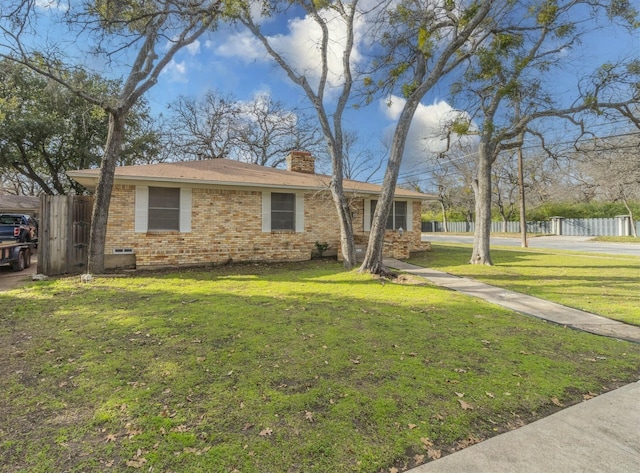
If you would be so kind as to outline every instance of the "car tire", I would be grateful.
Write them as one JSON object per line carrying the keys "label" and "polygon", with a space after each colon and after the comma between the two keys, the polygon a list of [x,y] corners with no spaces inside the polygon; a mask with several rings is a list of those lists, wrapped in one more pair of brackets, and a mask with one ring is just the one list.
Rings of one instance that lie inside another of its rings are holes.
{"label": "car tire", "polygon": [[25,269],[25,258],[24,251],[20,251],[18,255],[17,261],[13,262],[12,265],[12,270],[16,272],[21,271]]}

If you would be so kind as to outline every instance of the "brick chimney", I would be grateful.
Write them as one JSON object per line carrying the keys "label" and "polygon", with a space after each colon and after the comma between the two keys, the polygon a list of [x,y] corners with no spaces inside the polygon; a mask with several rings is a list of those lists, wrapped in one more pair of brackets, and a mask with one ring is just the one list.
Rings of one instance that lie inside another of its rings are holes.
{"label": "brick chimney", "polygon": [[287,166],[287,170],[290,171],[311,174],[315,174],[315,159],[310,152],[302,151],[293,151],[286,157]]}

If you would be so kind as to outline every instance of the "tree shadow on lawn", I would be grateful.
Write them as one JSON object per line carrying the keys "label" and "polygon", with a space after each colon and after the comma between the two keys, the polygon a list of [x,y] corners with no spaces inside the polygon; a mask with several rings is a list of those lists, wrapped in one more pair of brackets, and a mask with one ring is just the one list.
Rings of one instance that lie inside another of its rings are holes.
{"label": "tree shadow on lawn", "polygon": [[[429,438],[445,454],[475,439],[488,437],[558,409],[552,398],[566,405],[579,402],[583,394],[634,379],[640,359],[640,349],[544,323],[440,288],[386,284],[357,276],[358,289],[340,295],[323,280],[288,275],[274,279],[269,272],[257,277],[260,288],[236,274],[229,279],[194,274],[170,276],[164,288],[156,278],[98,279],[87,285],[75,279],[26,289],[18,298],[2,298],[7,311],[0,319],[0,357],[7,361],[0,369],[6,446],[19,439],[26,447],[10,447],[5,458],[26,463],[25,470],[38,461],[29,451],[47,451],[50,470],[80,469],[116,461],[113,468],[126,468],[126,462],[145,457],[145,467],[179,468],[183,471],[209,470],[276,471],[298,463],[300,471],[375,471],[408,461],[413,454],[424,453],[422,438]],[[63,426],[51,421],[70,409],[86,412],[85,417]],[[31,292],[35,296],[29,311],[17,310]],[[334,268],[336,279],[352,277]],[[48,309],[39,311],[38,298]]]}
{"label": "tree shadow on lawn", "polygon": [[618,320],[636,325],[640,325],[640,314],[637,309],[640,305],[640,293],[636,290],[638,265],[628,264],[629,258],[605,258],[588,255],[575,256],[593,265],[589,266],[571,263],[571,256],[550,254],[554,257],[549,259],[549,253],[529,252],[513,250],[505,251],[492,251],[495,266],[473,266],[462,262],[466,248],[439,247],[433,254],[426,253],[410,259],[413,264],[440,269],[456,275],[479,280],[491,285],[528,294],[600,314]]}
{"label": "tree shadow on lawn", "polygon": [[[454,248],[455,254],[451,255],[448,247],[439,249],[447,253],[444,258],[437,254],[424,253],[410,259],[411,263],[421,266],[445,270],[454,266],[459,267],[455,274],[489,281],[512,282],[538,282],[542,279],[546,281],[567,281],[573,283],[580,280],[580,287],[602,287],[603,283],[614,286],[630,285],[635,288],[638,279],[636,274],[625,276],[615,275],[610,273],[630,270],[635,273],[639,268],[638,264],[614,264],[586,266],[577,264],[568,264],[561,259],[556,264],[541,265],[535,260],[537,252],[533,254],[529,254],[515,250],[497,251],[492,251],[493,266],[472,266],[459,257],[462,253],[461,249]],[[524,274],[517,268],[525,268],[534,274]],[[564,269],[575,274],[561,274]],[[577,274],[576,269],[584,269],[583,273]],[[591,259],[593,256],[578,256]],[[563,254],[559,258],[566,258]]]}

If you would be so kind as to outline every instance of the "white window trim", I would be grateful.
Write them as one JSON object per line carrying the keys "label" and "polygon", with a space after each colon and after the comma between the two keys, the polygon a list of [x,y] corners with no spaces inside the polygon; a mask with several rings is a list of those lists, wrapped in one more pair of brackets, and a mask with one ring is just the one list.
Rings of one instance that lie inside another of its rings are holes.
{"label": "white window trim", "polygon": [[371,229],[371,199],[365,199],[364,204],[364,211],[363,230],[366,231],[370,231]]}
{"label": "white window trim", "polygon": [[264,191],[262,194],[262,232],[271,232],[271,192]]}
{"label": "white window trim", "polygon": [[[395,211],[395,202],[406,202],[407,206],[407,210],[406,219],[407,228],[403,228],[404,231],[413,231],[413,201],[409,200],[394,200],[392,204],[392,208],[391,210],[392,216]],[[364,231],[371,231],[371,224],[372,214],[371,210],[372,206],[372,199],[365,199],[364,204]],[[392,219],[395,226],[395,215]],[[399,229],[395,229],[392,231],[396,231]]]}
{"label": "white window trim", "polygon": [[180,203],[179,226],[181,233],[191,233],[192,199],[192,188],[180,188]]}
{"label": "white window trim", "polygon": [[304,194],[296,193],[295,196],[295,229],[296,233],[304,233]]}
{"label": "white window trim", "polygon": [[[135,195],[134,233],[148,233],[149,186],[136,186]],[[192,206],[192,188],[180,188],[179,232],[184,233],[190,233],[192,230],[191,226]]]}
{"label": "white window trim", "polygon": [[135,199],[135,233],[146,233],[148,230],[148,215],[149,193],[149,188],[146,186],[136,186]]}

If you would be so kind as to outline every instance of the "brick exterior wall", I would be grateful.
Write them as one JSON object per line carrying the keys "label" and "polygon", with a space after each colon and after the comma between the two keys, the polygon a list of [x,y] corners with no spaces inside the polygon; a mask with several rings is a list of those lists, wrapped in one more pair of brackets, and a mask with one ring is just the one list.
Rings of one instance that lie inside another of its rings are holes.
{"label": "brick exterior wall", "polygon": [[[308,192],[304,194],[304,233],[285,231],[262,232],[262,192],[258,190],[233,190],[192,187],[191,233],[183,233],[172,231],[135,233],[135,197],[136,187],[132,185],[114,185],[108,221],[105,254],[113,254],[115,249],[132,249],[135,254],[137,268],[165,266],[220,264],[229,262],[290,261],[308,260],[316,250],[316,241],[329,243],[331,249],[339,251],[339,226],[333,201],[329,192]],[[420,241],[420,203],[415,201],[413,212],[413,231],[404,233],[401,238],[397,232],[387,232],[385,239],[390,243],[385,245],[385,255],[403,259],[409,256],[409,252],[421,249],[423,245]],[[357,238],[365,240],[369,233],[363,231],[364,199],[354,199],[352,206],[354,217],[354,228]]]}
{"label": "brick exterior wall", "polygon": [[[432,249],[430,243],[421,241],[421,202],[413,202],[413,214],[412,231],[404,231],[402,237],[398,231],[390,230],[385,231],[383,250],[383,257],[388,257],[398,259],[407,259],[413,252],[429,250]],[[354,220],[354,237],[357,245],[367,247],[369,236],[369,232],[363,231],[363,220],[364,212],[361,210],[359,219]],[[364,203],[362,200],[359,207],[363,207]],[[339,252],[338,259],[342,258]]]}
{"label": "brick exterior wall", "polygon": [[315,174],[315,159],[310,152],[300,151],[292,151],[286,158],[287,170],[295,172],[298,172],[310,174]]}

